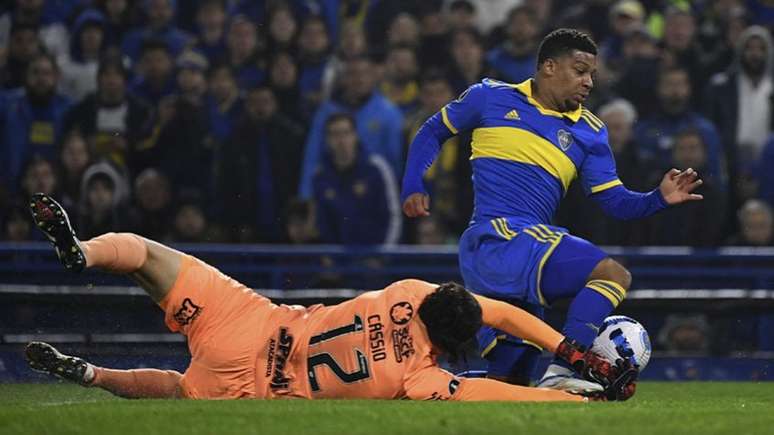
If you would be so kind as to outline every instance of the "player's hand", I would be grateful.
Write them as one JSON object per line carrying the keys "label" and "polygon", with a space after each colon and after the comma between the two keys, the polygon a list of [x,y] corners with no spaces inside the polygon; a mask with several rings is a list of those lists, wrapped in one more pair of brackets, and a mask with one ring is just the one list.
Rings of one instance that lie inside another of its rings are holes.
{"label": "player's hand", "polygon": [[618,377],[617,369],[606,360],[595,353],[590,351],[575,341],[566,337],[558,346],[556,352],[557,356],[570,364],[576,372],[583,376],[586,380],[597,383],[606,388],[614,382]]}
{"label": "player's hand", "polygon": [[659,188],[663,197],[668,204],[673,205],[689,201],[702,200],[703,195],[691,193],[704,182],[698,178],[698,173],[691,168],[684,171],[680,171],[677,169],[672,169],[666,173],[661,182]]}
{"label": "player's hand", "polygon": [[619,359],[616,364],[618,376],[605,390],[608,400],[623,401],[627,400],[635,394],[636,390],[636,382],[639,372],[639,370],[628,360]]}
{"label": "player's hand", "polygon": [[403,212],[409,217],[422,217],[430,215],[429,209],[430,203],[429,195],[418,192],[410,195],[403,203]]}

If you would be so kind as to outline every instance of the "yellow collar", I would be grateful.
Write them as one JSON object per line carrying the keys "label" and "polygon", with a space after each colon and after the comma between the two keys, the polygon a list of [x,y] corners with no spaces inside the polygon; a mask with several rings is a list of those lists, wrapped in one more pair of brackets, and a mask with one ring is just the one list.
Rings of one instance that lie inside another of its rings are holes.
{"label": "yellow collar", "polygon": [[573,111],[567,112],[560,112],[543,107],[540,103],[535,100],[532,95],[532,79],[528,79],[518,84],[513,84],[512,86],[527,97],[528,102],[537,108],[538,111],[543,114],[558,117],[566,117],[576,123],[580,118],[583,109],[582,105]]}

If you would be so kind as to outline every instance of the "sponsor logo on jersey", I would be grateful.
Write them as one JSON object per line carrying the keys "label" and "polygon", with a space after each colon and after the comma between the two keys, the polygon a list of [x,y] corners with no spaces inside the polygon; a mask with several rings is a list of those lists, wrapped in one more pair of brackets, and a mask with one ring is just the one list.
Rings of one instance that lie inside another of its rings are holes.
{"label": "sponsor logo on jersey", "polygon": [[392,332],[393,348],[396,362],[400,363],[407,359],[415,353],[415,350],[413,346],[413,337],[410,335],[408,326],[403,328],[396,329]]}
{"label": "sponsor logo on jersey", "polygon": [[[279,331],[279,337],[276,346],[276,351],[274,355],[274,368],[270,384],[270,388],[274,390],[288,388],[289,382],[289,378],[286,377],[284,372],[293,342],[293,338],[291,334],[289,334],[287,328],[281,327]],[[273,349],[270,342],[270,352]]]}
{"label": "sponsor logo on jersey", "polygon": [[557,133],[557,140],[560,147],[563,151],[567,151],[573,143],[573,138],[570,132],[563,129],[559,129]]}
{"label": "sponsor logo on jersey", "polygon": [[173,317],[181,326],[187,325],[194,321],[202,312],[202,307],[194,304],[190,298],[185,298],[180,309],[175,313]]}
{"label": "sponsor logo on jersey", "polygon": [[390,315],[391,319],[395,324],[400,325],[404,325],[410,321],[413,315],[414,311],[412,306],[408,301],[403,301],[395,304],[391,307],[390,311]]}
{"label": "sponsor logo on jersey", "polygon": [[520,117],[518,113],[515,109],[513,109],[505,114],[505,119],[514,120],[520,120]]}

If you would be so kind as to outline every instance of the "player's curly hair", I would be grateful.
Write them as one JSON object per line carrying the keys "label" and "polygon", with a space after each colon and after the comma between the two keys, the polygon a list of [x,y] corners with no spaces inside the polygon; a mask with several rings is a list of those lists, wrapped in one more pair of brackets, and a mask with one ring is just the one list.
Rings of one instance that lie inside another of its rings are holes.
{"label": "player's curly hair", "polygon": [[455,360],[464,354],[465,349],[474,344],[476,332],[482,327],[482,310],[475,298],[462,285],[452,282],[447,282],[439,286],[436,291],[426,296],[419,308],[419,314],[420,318],[427,328],[429,338],[434,345],[447,354],[450,360]]}
{"label": "player's curly hair", "polygon": [[596,55],[598,50],[596,45],[592,38],[587,34],[576,29],[566,28],[560,28],[549,33],[541,42],[538,51],[537,65],[542,65],[548,58],[554,58],[568,54],[575,50]]}

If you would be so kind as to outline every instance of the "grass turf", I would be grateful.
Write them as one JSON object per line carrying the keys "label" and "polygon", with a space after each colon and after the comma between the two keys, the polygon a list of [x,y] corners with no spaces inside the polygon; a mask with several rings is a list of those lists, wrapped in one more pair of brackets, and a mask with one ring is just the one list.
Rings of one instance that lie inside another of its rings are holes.
{"label": "grass turf", "polygon": [[430,434],[616,434],[627,435],[650,434],[774,434],[774,383],[662,383],[648,382],[639,384],[636,398],[624,403],[548,404],[327,400],[313,401],[182,401],[117,399],[102,391],[61,384],[0,385],[0,434],[186,434],[409,434],[413,435]]}

